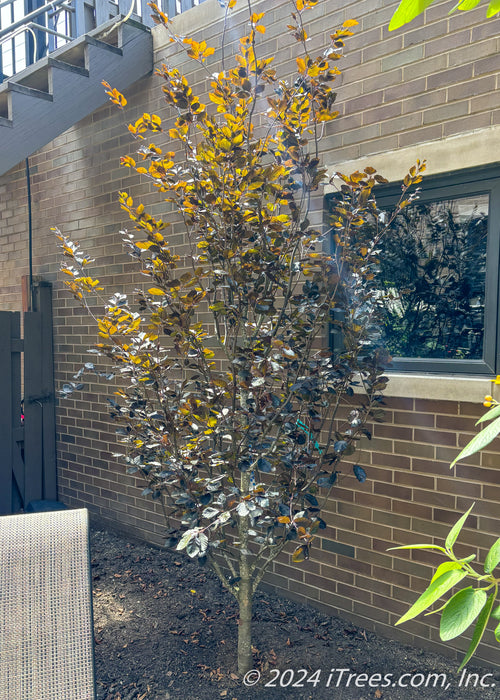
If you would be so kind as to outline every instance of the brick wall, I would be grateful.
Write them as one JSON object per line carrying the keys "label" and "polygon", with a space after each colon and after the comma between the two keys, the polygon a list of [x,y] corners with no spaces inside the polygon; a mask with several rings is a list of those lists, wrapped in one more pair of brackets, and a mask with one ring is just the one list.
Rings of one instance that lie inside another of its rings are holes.
{"label": "brick wall", "polygon": [[[499,454],[491,450],[449,471],[449,463],[473,433],[480,405],[461,400],[415,398],[409,383],[408,396],[388,397],[386,422],[373,426],[373,436],[358,459],[369,475],[365,484],[359,484],[347,468],[324,513],[328,526],[305,564],[292,566],[287,554],[275,563],[267,582],[286,594],[390,636],[443,651],[433,617],[418,620],[397,628],[392,625],[429,581],[436,558],[427,552],[387,553],[388,546],[445,537],[451,524],[475,501],[474,514],[463,533],[464,553],[477,553],[479,561],[499,533],[500,515]],[[406,32],[388,33],[386,26],[397,3],[380,0],[341,0],[333,5],[324,0],[308,15],[312,48],[321,50],[330,31],[346,19],[356,17],[361,24],[348,44],[338,91],[341,117],[327,128],[321,144],[328,165],[425,143],[423,156],[432,159],[432,145],[454,135],[484,129],[484,139],[497,139],[500,101],[498,88],[499,51],[496,22],[484,20],[484,9],[447,17],[453,1],[434,6]],[[127,224],[117,202],[117,191],[125,189],[146,203],[157,201],[149,186],[118,165],[120,156],[134,153],[123,115],[110,106],[100,109],[31,157],[34,232],[33,273],[54,282],[54,326],[56,381],[59,386],[89,359],[84,350],[95,340],[93,327],[61,285],[58,257],[50,227],[56,225],[79,241],[98,262],[96,274],[113,291],[139,285],[116,231]],[[161,515],[141,494],[134,477],[124,475],[124,468],[111,455],[116,450],[114,430],[109,424],[104,394],[112,389],[91,381],[80,395],[60,402],[57,408],[59,496],[68,504],[86,506],[108,523],[160,543],[164,526]],[[0,309],[20,309],[21,276],[28,273],[26,184],[23,164],[0,179]],[[278,72],[294,66],[292,41],[282,31],[290,5],[284,0],[255,2],[255,10],[266,10],[267,30],[260,51],[276,55]],[[181,34],[204,24],[199,33],[210,45],[219,46],[221,30],[217,0],[209,0],[176,20]],[[156,77],[142,81],[128,92],[127,122],[135,120],[144,110],[167,117]],[[185,66],[185,61],[158,31],[156,38],[158,62],[168,57],[172,64]],[[484,661],[498,662],[498,651],[491,632],[479,655]],[[227,37],[235,41],[247,15],[236,14]],[[196,67],[190,74],[195,91],[205,90],[204,73]],[[174,224],[173,241],[182,244],[182,229]],[[453,152],[457,169],[468,154]],[[323,201],[318,197],[316,218],[321,221]],[[454,647],[461,650],[468,643],[458,641]],[[154,203],[153,213],[162,207]]]}
{"label": "brick wall", "polygon": [[[438,632],[438,617],[421,618],[396,628],[392,626],[427,585],[435,568],[442,560],[435,554],[421,551],[392,553],[387,551],[391,546],[436,540],[441,545],[455,520],[475,501],[475,506],[456,547],[457,554],[465,556],[474,553],[478,561],[484,561],[486,551],[499,536],[499,453],[485,451],[450,470],[449,464],[470,437],[474,422],[482,412],[480,406],[472,403],[415,399],[387,398],[385,422],[373,425],[373,439],[365,444],[359,460],[368,474],[366,482],[360,486],[347,467],[324,514],[328,528],[312,552],[310,561],[297,568],[286,555],[274,564],[274,587],[297,599],[310,602],[321,609],[348,617],[360,625],[405,641],[412,635],[412,642],[443,652]],[[490,644],[482,647],[481,658],[498,664],[498,651],[491,633]],[[461,650],[469,644],[465,641],[456,644]]]}

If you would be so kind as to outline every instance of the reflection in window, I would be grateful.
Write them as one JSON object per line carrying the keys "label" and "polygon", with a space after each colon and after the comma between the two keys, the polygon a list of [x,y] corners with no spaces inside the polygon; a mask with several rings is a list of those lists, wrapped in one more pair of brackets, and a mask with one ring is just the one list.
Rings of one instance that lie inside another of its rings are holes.
{"label": "reflection in window", "polygon": [[481,359],[483,355],[486,251],[489,199],[488,193],[432,202],[416,202],[406,208],[396,219],[390,233],[384,236],[380,257],[379,283],[383,322],[383,342],[394,357],[461,359]]}

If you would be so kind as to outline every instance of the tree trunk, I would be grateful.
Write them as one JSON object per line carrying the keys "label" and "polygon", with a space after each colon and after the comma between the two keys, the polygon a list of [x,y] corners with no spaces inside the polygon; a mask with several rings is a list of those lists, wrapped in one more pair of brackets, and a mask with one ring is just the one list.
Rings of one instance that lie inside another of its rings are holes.
{"label": "tree trunk", "polygon": [[[239,554],[239,574],[240,578],[238,595],[239,611],[238,644],[238,673],[242,676],[253,667],[251,626],[252,618],[252,601],[253,597],[252,580],[251,553],[248,548],[249,544],[249,515],[239,515],[238,520]],[[240,490],[243,497],[249,493],[250,483],[250,476],[248,472],[241,472]]]}
{"label": "tree trunk", "polygon": [[238,595],[239,609],[238,644],[238,673],[243,677],[253,666],[252,643],[252,633],[251,629],[252,619],[252,600],[253,596],[251,579],[247,576],[239,581],[239,597]]}

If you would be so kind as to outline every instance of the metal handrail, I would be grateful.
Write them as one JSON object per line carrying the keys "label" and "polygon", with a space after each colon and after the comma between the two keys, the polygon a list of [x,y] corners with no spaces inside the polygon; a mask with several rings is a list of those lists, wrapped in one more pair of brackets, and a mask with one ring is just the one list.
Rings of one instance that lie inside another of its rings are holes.
{"label": "metal handrail", "polygon": [[[29,13],[19,20],[11,24],[7,27],[1,30],[0,31],[0,39],[21,26],[28,24],[30,20],[53,9],[58,6],[65,4],[65,0],[50,0],[52,1]],[[8,0],[8,4],[13,4],[14,0]]]}
{"label": "metal handrail", "polygon": [[[34,45],[34,50],[35,56],[37,51],[36,34],[29,25],[27,26],[23,26],[19,27],[10,34],[6,36],[2,37],[0,35],[0,45],[14,38],[25,31],[31,32]],[[34,25],[37,26],[39,25]]]}
{"label": "metal handrail", "polygon": [[66,41],[71,41],[73,37],[56,31],[33,22],[26,26],[29,28],[33,28],[43,32],[52,36],[60,38]]}
{"label": "metal handrail", "polygon": [[[3,78],[10,77],[27,65],[39,59],[38,50],[44,55],[59,47],[58,39],[65,43],[82,35],[106,22],[117,14],[128,15],[131,0],[51,0],[3,28],[0,28],[0,84]],[[173,16],[201,4],[205,0],[157,0],[159,6],[168,16]],[[131,16],[149,26],[153,25],[147,4],[149,0],[135,0],[136,4],[135,13]],[[14,18],[14,9],[27,0],[0,0],[0,9],[11,6],[11,17]],[[20,47],[12,41],[24,31],[26,34],[25,45]],[[65,26],[62,33],[58,24],[60,14],[64,19]],[[6,64],[12,75],[6,76],[3,69]],[[46,15],[46,20],[32,21]],[[48,36],[46,41],[42,39],[42,35]],[[12,43],[9,51],[8,41]],[[17,58],[21,53],[21,59]]]}
{"label": "metal handrail", "polygon": [[[112,16],[110,0],[45,0],[44,4],[28,12],[21,18],[11,22],[8,26],[0,28],[0,80],[11,78],[18,72],[54,50],[96,27],[96,15],[99,14],[99,23],[105,22]],[[11,7],[11,19],[17,14],[27,0],[1,0],[0,7]],[[21,33],[25,33],[24,43],[15,40]]]}

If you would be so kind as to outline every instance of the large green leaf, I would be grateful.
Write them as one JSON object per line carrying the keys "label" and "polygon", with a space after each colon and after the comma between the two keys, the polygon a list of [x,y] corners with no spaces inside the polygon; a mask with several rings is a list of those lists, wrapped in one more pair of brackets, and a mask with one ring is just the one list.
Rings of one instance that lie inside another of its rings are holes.
{"label": "large green leaf", "polygon": [[482,1],[480,0],[460,0],[457,4],[450,12],[450,14],[456,10],[456,9],[464,11],[473,9],[474,8]]}
{"label": "large green leaf", "polygon": [[445,542],[445,546],[446,550],[451,551],[462,528],[467,518],[471,511],[474,506],[474,503],[468,510],[455,524],[450,531],[447,537]]}
{"label": "large green leaf", "polygon": [[499,12],[500,12],[500,0],[491,0],[488,7],[487,12],[487,18],[490,18]]}
{"label": "large green leaf", "polygon": [[500,539],[499,537],[492,546],[489,551],[486,557],[484,565],[484,571],[488,574],[493,572],[493,571],[500,562]]}
{"label": "large green leaf", "polygon": [[[434,0],[401,0],[400,4],[390,21],[389,28],[390,31],[397,29],[410,22],[434,2]],[[457,10],[466,11],[474,9],[482,0],[459,0],[455,6],[450,10],[449,15]],[[486,15],[488,19],[500,12],[500,0],[490,0]]]}
{"label": "large green leaf", "polygon": [[496,591],[494,591],[489,597],[480,614],[476,624],[470,646],[465,657],[462,661],[458,670],[458,671],[462,670],[474,653],[483,635],[490,616],[491,610],[495,601]]}
{"label": "large green leaf", "polygon": [[475,425],[477,425],[486,421],[491,420],[499,416],[500,416],[500,405],[496,405],[479,418]]}
{"label": "large green leaf", "polygon": [[444,553],[446,553],[446,551],[442,546],[430,544],[414,544],[412,545],[405,545],[388,548],[387,552],[388,551],[397,550],[409,550],[430,549],[435,549],[439,550]]}
{"label": "large green leaf", "polygon": [[500,416],[477,434],[463,449],[460,453],[453,461],[450,466],[451,468],[459,461],[481,450],[493,440],[497,436],[500,431]]}
{"label": "large green leaf", "polygon": [[475,558],[475,554],[474,554],[462,560],[456,561],[448,561],[444,562],[438,566],[434,575],[431,580],[431,584],[435,580],[440,576],[448,571],[455,569],[461,569],[463,564],[471,561]]}
{"label": "large green leaf", "polygon": [[421,595],[413,605],[395,624],[397,625],[414,618],[429,607],[444,594],[463,579],[467,575],[467,571],[457,570],[452,570],[443,574],[431,584]]}
{"label": "large green leaf", "polygon": [[500,622],[495,629],[494,632],[496,640],[496,641],[500,643]]}
{"label": "large green leaf", "polygon": [[405,24],[411,21],[425,10],[435,0],[401,0],[400,4],[390,21],[389,27],[389,31],[391,31],[399,28]]}
{"label": "large green leaf", "polygon": [[444,608],[442,613],[440,625],[440,636],[443,641],[447,641],[453,639],[463,633],[475,620],[485,605],[487,600],[487,595],[485,591],[481,589],[474,590],[471,586],[456,593],[448,602]]}

